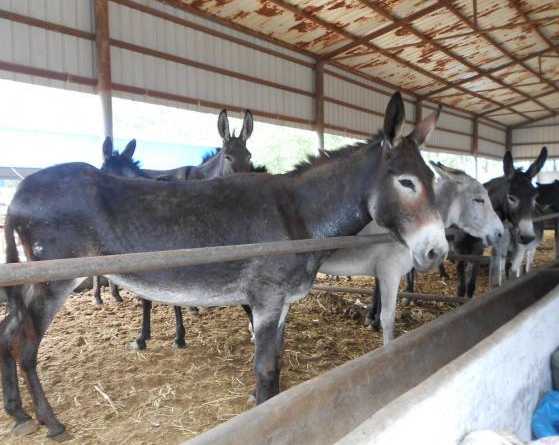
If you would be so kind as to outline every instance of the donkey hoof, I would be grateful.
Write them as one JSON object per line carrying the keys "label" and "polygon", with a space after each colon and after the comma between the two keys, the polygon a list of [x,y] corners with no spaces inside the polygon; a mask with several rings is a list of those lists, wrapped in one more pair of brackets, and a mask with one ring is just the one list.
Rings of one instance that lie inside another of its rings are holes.
{"label": "donkey hoof", "polygon": [[47,437],[55,441],[60,442],[68,441],[68,440],[72,439],[72,437],[69,433],[65,431],[65,427],[61,424],[58,424],[48,428],[48,430]]}
{"label": "donkey hoof", "polygon": [[187,344],[185,340],[183,339],[175,339],[174,342],[174,347],[177,349],[185,349],[187,346]]}
{"label": "donkey hoof", "polygon": [[29,435],[37,431],[40,425],[37,421],[33,419],[29,419],[20,423],[18,423],[13,427],[12,432],[15,436],[24,436]]}
{"label": "donkey hoof", "polygon": [[129,343],[129,349],[132,350],[145,350],[147,346],[145,340],[141,339],[137,339]]}

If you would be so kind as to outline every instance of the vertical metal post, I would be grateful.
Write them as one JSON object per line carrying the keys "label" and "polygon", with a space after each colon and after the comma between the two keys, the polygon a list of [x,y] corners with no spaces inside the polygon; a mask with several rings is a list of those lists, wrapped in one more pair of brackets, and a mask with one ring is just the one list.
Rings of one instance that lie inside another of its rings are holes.
{"label": "vertical metal post", "polygon": [[324,141],[324,125],[325,127],[324,118],[324,64],[322,61],[318,61],[315,66],[315,130],[317,133],[320,150],[323,150],[325,146]]}
{"label": "vertical metal post", "polygon": [[105,136],[113,136],[112,94],[111,68],[110,45],[109,20],[109,11],[108,0],[95,0],[95,27],[97,56],[96,60],[97,66],[97,76],[98,80],[97,87],[98,94],[101,100],[104,126]]}

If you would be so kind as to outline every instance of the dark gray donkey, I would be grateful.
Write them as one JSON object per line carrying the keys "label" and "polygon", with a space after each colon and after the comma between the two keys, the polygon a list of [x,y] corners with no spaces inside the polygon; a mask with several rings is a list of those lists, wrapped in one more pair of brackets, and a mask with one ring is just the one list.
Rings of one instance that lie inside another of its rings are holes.
{"label": "dark gray donkey", "polygon": [[[433,174],[421,157],[418,147],[431,129],[432,117],[422,122],[408,135],[392,145],[404,118],[404,102],[397,92],[390,101],[385,117],[384,129],[369,141],[311,158],[289,175],[245,174],[187,183],[116,177],[83,163],[68,163],[44,169],[22,180],[9,207],[6,220],[7,263],[19,262],[14,233],[19,236],[30,261],[114,254],[352,235],[357,233],[373,218],[406,244],[420,265],[429,264],[447,254],[440,214],[436,208],[433,189]],[[283,347],[283,333],[289,304],[305,296],[311,288],[317,272],[328,251],[255,258],[238,261],[109,276],[116,284],[126,287],[144,298],[169,304],[193,306],[250,305],[254,320],[255,346],[256,402],[261,403],[279,392],[280,358]],[[16,431],[27,430],[31,419],[22,407],[16,367],[19,362],[32,396],[38,422],[47,426],[50,437],[63,433],[65,427],[59,422],[45,396],[37,371],[37,355],[41,340],[55,315],[80,279],[7,287],[9,312],[0,325],[0,354],[5,411],[16,420]]]}
{"label": "dark gray donkey", "polygon": [[[499,243],[494,244],[493,250],[498,262],[499,276],[503,276],[507,255],[511,242],[523,245],[529,245],[535,241],[536,235],[533,220],[536,202],[537,190],[532,183],[532,179],[537,175],[542,168],[547,158],[547,148],[543,147],[538,157],[526,171],[513,168],[513,157],[510,151],[505,152],[503,160],[504,175],[491,180],[484,185],[488,192],[493,207],[508,231]],[[457,265],[457,272],[459,280],[457,295],[462,297],[467,294],[470,298],[474,295],[479,267],[479,263],[471,264],[469,271],[465,262],[459,261]],[[456,253],[481,255],[483,251],[483,243],[480,239],[464,233],[457,232],[454,242]]]}
{"label": "dark gray donkey", "polygon": [[[218,130],[222,140],[222,148],[217,150],[212,154],[206,155],[199,166],[186,166],[170,170],[149,170],[141,169],[138,162],[133,159],[136,146],[136,140],[131,140],[121,154],[114,150],[111,138],[106,138],[103,147],[103,156],[104,160],[101,171],[119,176],[148,178],[167,181],[187,181],[228,176],[232,174],[256,170],[251,161],[251,155],[246,147],[246,143],[253,131],[254,126],[252,113],[247,110],[244,117],[242,130],[238,136],[230,134],[229,123],[226,110],[221,110],[218,119]],[[141,333],[131,345],[136,348],[142,350],[146,348],[146,341],[151,338],[151,323],[152,301],[142,298],[143,312]],[[176,334],[174,342],[178,348],[186,347],[184,323],[181,306],[174,306],[174,310],[176,325]],[[100,289],[96,288],[95,293],[96,302],[101,304]],[[118,294],[118,287],[110,281],[112,295]]]}

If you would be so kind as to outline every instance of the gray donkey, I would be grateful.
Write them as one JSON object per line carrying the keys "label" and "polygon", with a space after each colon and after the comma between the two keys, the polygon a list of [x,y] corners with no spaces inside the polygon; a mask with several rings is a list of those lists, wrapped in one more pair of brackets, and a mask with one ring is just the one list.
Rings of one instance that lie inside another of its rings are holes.
{"label": "gray donkey", "polygon": [[[245,113],[242,130],[238,136],[230,133],[228,116],[226,110],[221,110],[218,119],[218,131],[222,139],[222,147],[211,154],[206,155],[199,166],[185,166],[170,170],[151,170],[141,169],[138,162],[133,159],[136,146],[136,140],[131,140],[121,154],[114,150],[111,137],[106,139],[103,146],[103,155],[104,161],[101,171],[119,176],[148,178],[166,181],[187,181],[223,177],[238,173],[259,170],[251,163],[251,154],[246,147],[246,143],[253,131],[254,126],[252,114],[248,109]],[[141,333],[132,344],[133,348],[144,350],[147,346],[146,342],[151,338],[151,323],[152,301],[142,298],[143,313]],[[176,326],[175,346],[179,348],[186,348],[185,331],[181,306],[174,306]],[[95,293],[96,302],[100,303],[100,289],[96,288]],[[109,281],[113,295],[116,290],[118,295],[118,287],[113,283]]]}
{"label": "gray donkey", "polygon": [[[390,343],[394,336],[394,322],[398,291],[401,278],[413,268],[414,263],[411,252],[406,246],[396,243],[387,243],[337,251],[320,266],[320,272],[335,275],[364,275],[376,277],[376,282],[374,300],[368,317],[375,328],[379,328],[379,316],[382,327],[384,344]],[[446,228],[457,227],[476,237],[483,239],[485,244],[492,244],[502,237],[504,227],[493,209],[487,192],[482,184],[462,171],[449,168],[440,163],[432,163],[433,167],[441,177],[435,184],[435,193],[436,203]],[[373,234],[385,231],[372,221],[359,234]]]}
{"label": "gray donkey", "polygon": [[[532,179],[537,175],[544,165],[547,158],[547,148],[543,147],[538,157],[529,167],[526,171],[513,168],[513,157],[510,151],[506,152],[503,159],[504,176],[493,179],[484,184],[487,190],[493,206],[503,223],[508,229],[500,241],[493,246],[493,253],[497,259],[496,264],[498,276],[502,278],[511,241],[520,245],[528,246],[536,240],[536,233],[533,221],[536,205],[537,190],[532,183]],[[470,298],[474,294],[479,267],[478,263],[473,264],[468,272],[465,261],[458,261],[457,268],[459,281],[457,295],[463,297],[466,293]],[[458,233],[454,242],[456,253],[480,255],[484,252],[482,240],[465,233]],[[496,274],[495,270],[489,273]]]}
{"label": "gray donkey", "polygon": [[[16,231],[30,261],[177,249],[355,235],[373,218],[410,248],[415,267],[422,268],[442,260],[448,249],[433,190],[433,174],[421,157],[419,147],[435,125],[435,117],[426,118],[407,136],[394,143],[405,116],[403,98],[397,92],[390,101],[385,116],[384,130],[368,141],[312,158],[289,175],[245,174],[186,183],[111,176],[85,163],[70,163],[47,168],[27,177],[21,182],[8,210],[6,222],[7,263],[19,263],[15,240]],[[289,305],[308,294],[321,263],[331,254],[323,251],[275,256],[154,271],[110,275],[109,279],[145,298],[169,304],[194,306],[249,305],[253,314],[255,337],[256,402],[261,403],[278,393],[283,334]],[[56,417],[44,393],[37,370],[37,355],[41,340],[54,317],[81,278],[8,287],[9,313],[0,324],[0,358],[4,406],[7,413],[16,420],[16,430],[28,430],[31,419],[22,406],[16,367],[18,360],[33,398],[38,422],[47,426],[50,438],[63,433],[64,427]]]}

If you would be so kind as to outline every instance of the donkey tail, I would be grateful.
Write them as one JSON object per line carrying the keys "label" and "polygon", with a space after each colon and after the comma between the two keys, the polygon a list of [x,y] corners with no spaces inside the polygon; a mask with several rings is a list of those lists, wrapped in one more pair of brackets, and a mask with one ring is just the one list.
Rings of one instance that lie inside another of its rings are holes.
{"label": "donkey tail", "polygon": [[9,215],[7,214],[5,224],[4,231],[6,246],[6,263],[19,263],[19,255],[15,239],[15,230]]}

